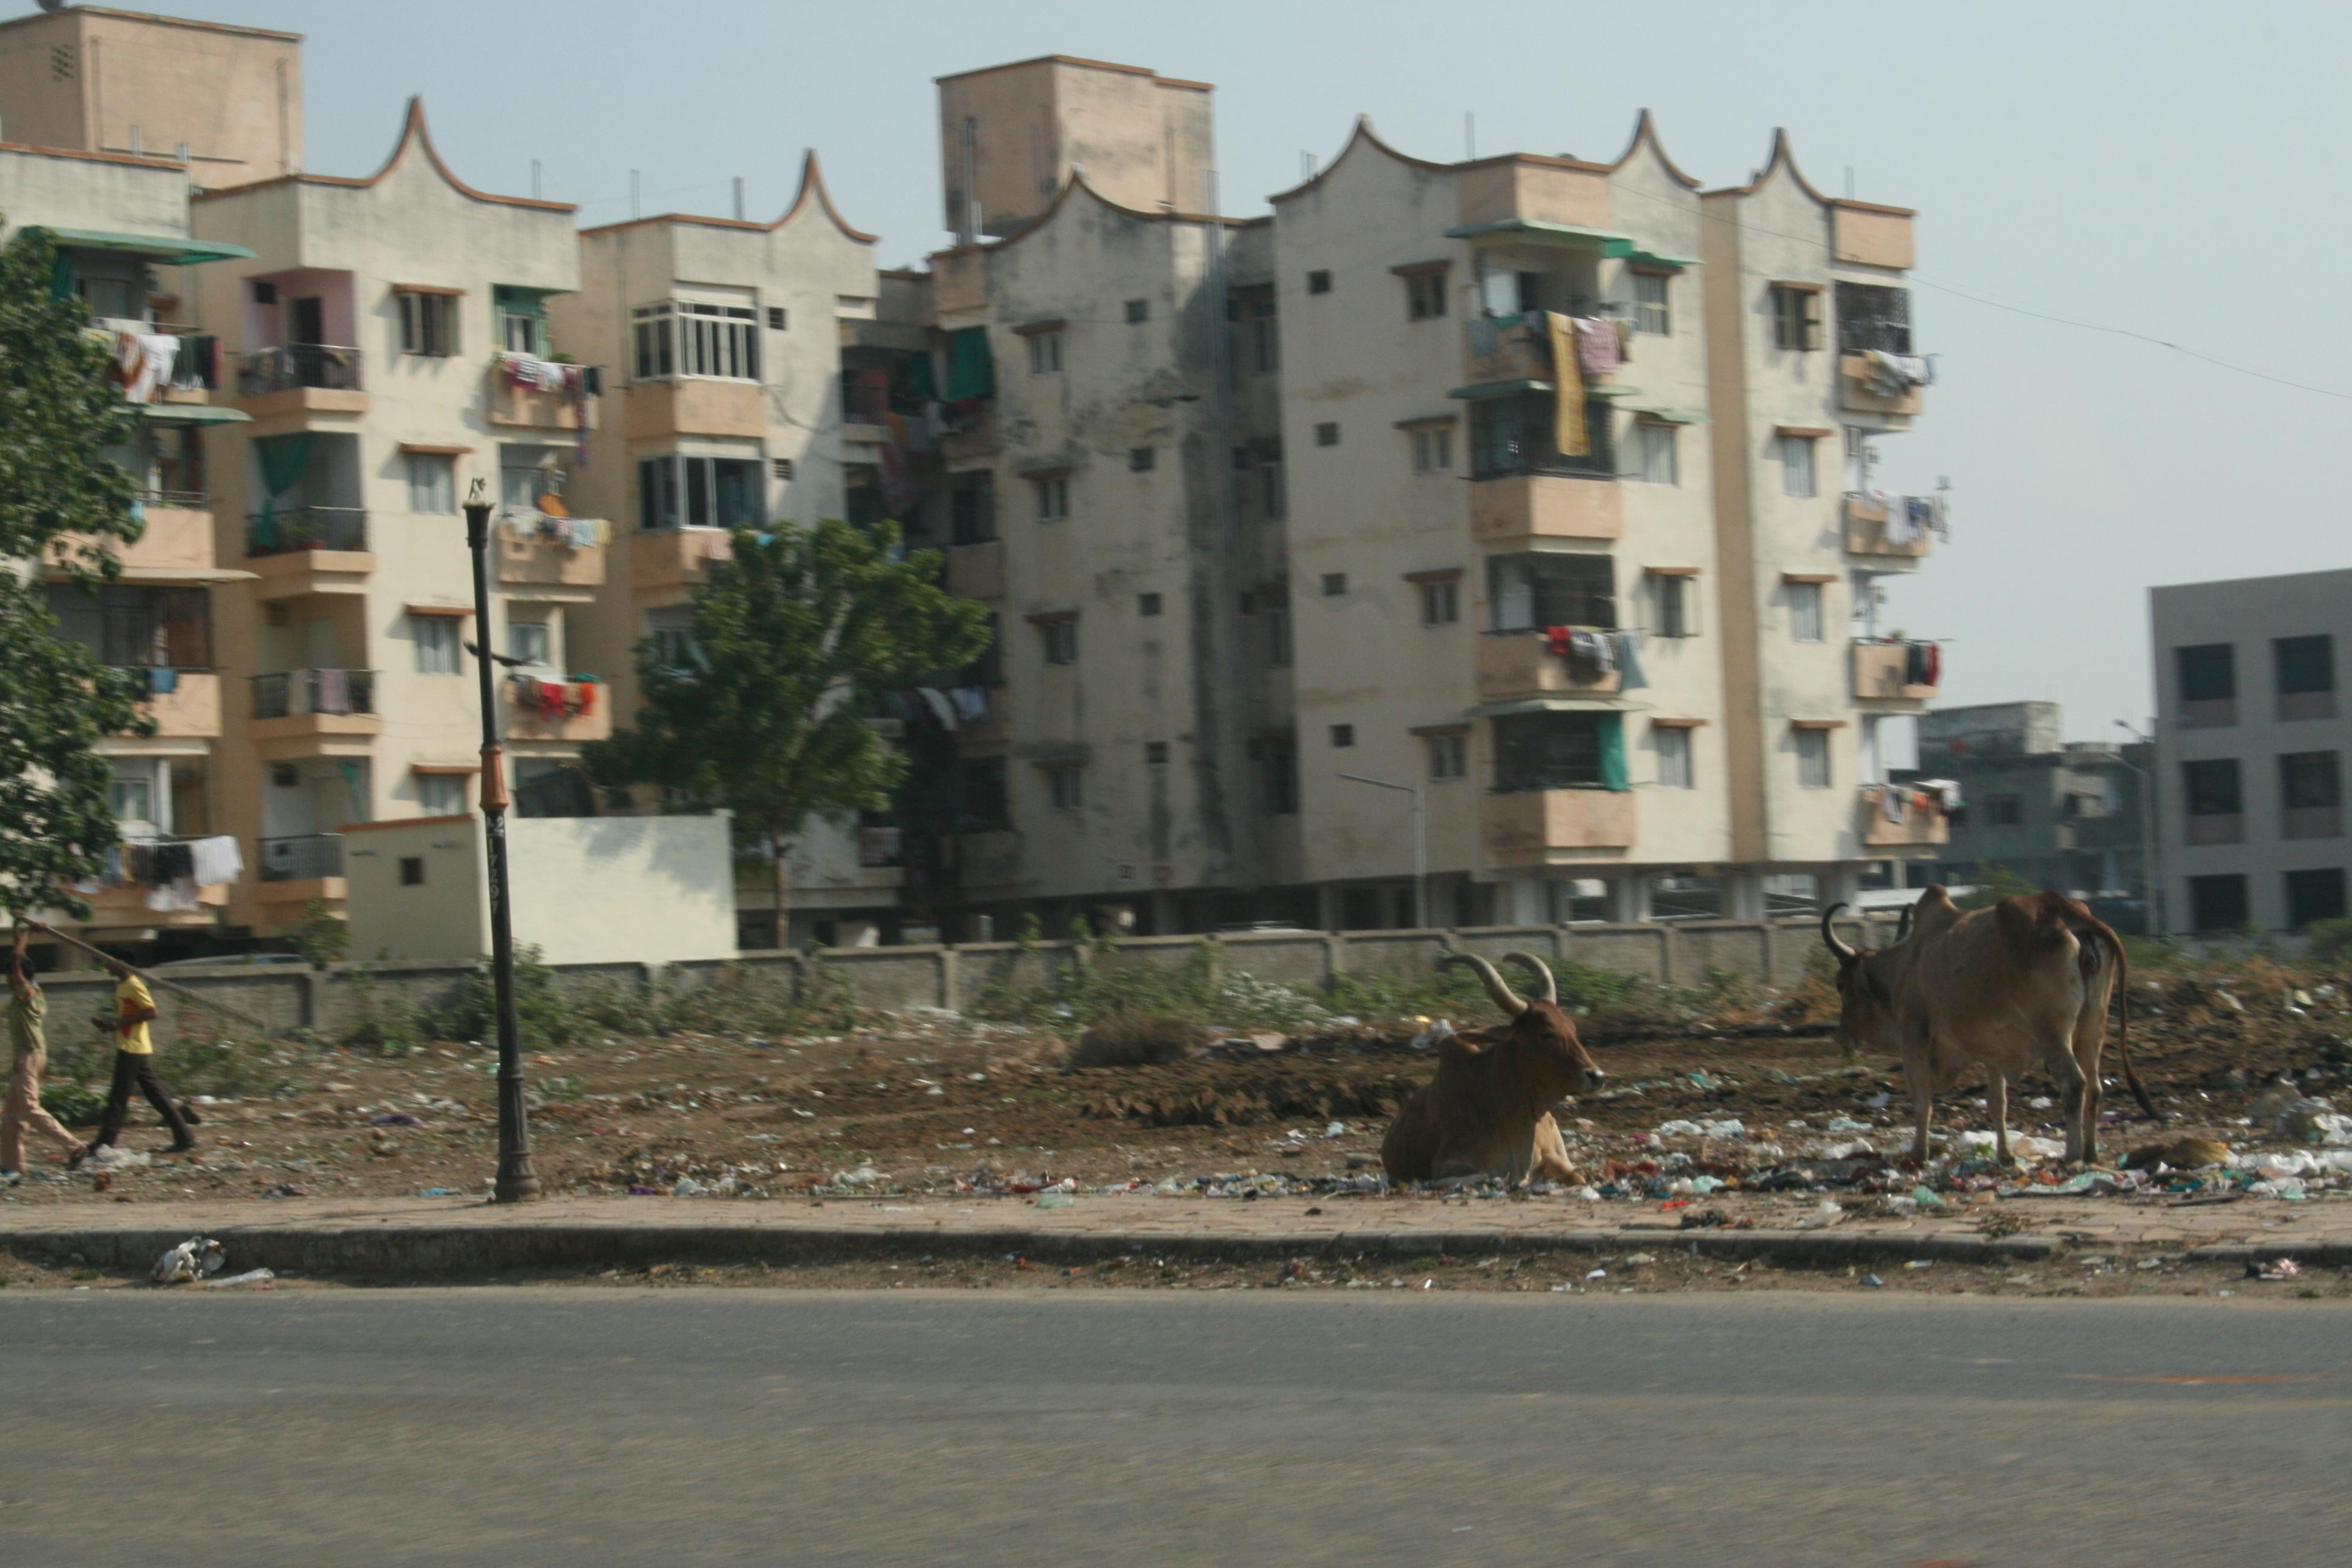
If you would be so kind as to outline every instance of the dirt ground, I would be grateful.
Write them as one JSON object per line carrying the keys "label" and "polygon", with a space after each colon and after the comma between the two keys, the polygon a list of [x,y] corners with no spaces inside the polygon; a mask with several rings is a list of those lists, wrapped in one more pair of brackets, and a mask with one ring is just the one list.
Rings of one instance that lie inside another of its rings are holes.
{"label": "dirt ground", "polygon": [[[1178,1203],[1369,1182],[1390,1111],[1431,1069],[1415,1019],[1330,1031],[1265,1052],[1244,1046],[1163,1066],[1068,1070],[1064,1035],[932,1015],[872,1015],[851,1032],[815,1037],[615,1039],[531,1056],[534,1161],[550,1194],[807,1198],[1156,1185]],[[1693,1176],[1790,1193],[1825,1187],[1845,1203],[1906,1201],[1920,1176],[1886,1161],[1907,1144],[1907,1100],[1891,1061],[1844,1062],[1829,1037],[1609,1040],[1594,1033],[1612,1089],[1559,1110],[1572,1159],[1610,1202],[1591,1217],[1603,1222],[1711,1199],[1670,1196],[1669,1184]],[[142,1107],[124,1147],[151,1152],[152,1165],[70,1174],[46,1151],[0,1201],[32,1205],[181,1198],[481,1194],[495,1163],[495,1082],[480,1052],[446,1045],[399,1057],[285,1045],[274,1054],[278,1097],[204,1105],[196,1152],[165,1157],[163,1131]],[[2135,981],[2134,1060],[2149,1091],[2174,1120],[2152,1129],[2126,1093],[2110,1036],[2105,1162],[2139,1143],[2198,1133],[2245,1151],[2293,1145],[2244,1121],[2253,1098],[2281,1075],[2352,1110],[2352,1017],[2336,994],[2227,994],[2210,978]],[[1868,1288],[1852,1277],[1715,1263],[1664,1251],[1654,1263],[1591,1262],[1612,1272],[1591,1285],[1537,1258],[1429,1260],[1412,1272],[1308,1266],[1298,1286],[1457,1289]],[[1243,1286],[1274,1282],[1261,1265],[1041,1272],[976,1258],[894,1268],[848,1263],[794,1270],[794,1283]],[[2134,1259],[2113,1268],[1882,1268],[1884,1289],[2062,1289],[2094,1294],[2235,1288],[2222,1274],[2168,1262],[2142,1272]],[[2012,1127],[2056,1139],[2054,1086],[2031,1080],[2011,1089]],[[1960,1202],[2019,1180],[1979,1165],[1928,1176]],[[1979,1090],[1966,1088],[1938,1102],[1939,1131],[1986,1127]],[[679,1271],[698,1283],[772,1283],[756,1268]],[[61,1282],[56,1271],[10,1260],[0,1273],[10,1283]],[[1745,1135],[1655,1131],[1658,1128],[1737,1119]],[[2176,1179],[2176,1194],[2231,1184],[2210,1172]],[[2312,1183],[2315,1202],[2352,1195]],[[2339,1292],[2332,1274],[2298,1288]]]}

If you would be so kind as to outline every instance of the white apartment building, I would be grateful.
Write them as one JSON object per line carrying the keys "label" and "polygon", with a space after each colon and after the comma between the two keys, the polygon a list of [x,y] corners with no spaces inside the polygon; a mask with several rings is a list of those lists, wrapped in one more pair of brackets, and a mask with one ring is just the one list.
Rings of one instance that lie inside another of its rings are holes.
{"label": "white apartment building", "polygon": [[2156,746],[2165,930],[2188,932],[2296,930],[2347,915],[2347,852],[2343,809],[2343,759],[2352,745],[2352,713],[2340,700],[2342,651],[2352,637],[2352,569],[2157,587],[2149,596],[2158,707]]}

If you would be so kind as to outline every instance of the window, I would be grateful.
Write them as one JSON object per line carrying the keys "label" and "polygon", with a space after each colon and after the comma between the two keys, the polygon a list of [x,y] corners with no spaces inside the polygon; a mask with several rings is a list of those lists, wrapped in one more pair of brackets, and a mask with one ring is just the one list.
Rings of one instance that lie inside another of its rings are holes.
{"label": "window", "polygon": [[2199,932],[2232,931],[2245,929],[2250,924],[2246,878],[2242,874],[2190,877],[2189,880],[2191,925]]}
{"label": "window", "polygon": [[543,295],[537,290],[497,286],[493,291],[493,308],[497,319],[499,346],[508,353],[532,357],[545,357],[549,350]]}
{"label": "window", "polygon": [[1799,784],[1803,788],[1831,788],[1832,775],[1829,731],[1822,729],[1802,729],[1795,731],[1794,737]]}
{"label": "window", "polygon": [[1459,732],[1445,732],[1428,735],[1428,776],[1432,783],[1454,782],[1466,777],[1466,736]]}
{"label": "window", "polygon": [[772,306],[767,309],[767,324],[770,330],[779,331],[788,331],[789,321],[787,308]]}
{"label": "window", "polygon": [[1633,275],[1637,331],[1644,334],[1671,335],[1672,324],[1670,307],[1670,276],[1662,273],[1638,272]]}
{"label": "window", "polygon": [[2344,919],[2347,912],[2346,873],[2340,867],[2284,873],[2284,886],[2288,926],[2299,931],[2319,921]]}
{"label": "window", "polygon": [[1329,741],[1333,749],[1351,749],[1355,743],[1355,731],[1353,724],[1334,724],[1329,727]]}
{"label": "window", "polygon": [[406,458],[409,490],[409,510],[417,513],[448,514],[456,512],[453,457],[447,454],[408,453]]}
{"label": "window", "polygon": [[1613,584],[1614,563],[1611,556],[1532,552],[1489,557],[1487,564],[1491,631],[1501,633],[1543,631],[1557,626],[1615,629],[1617,623]]}
{"label": "window", "polygon": [[2211,759],[2183,763],[2184,793],[2187,812],[2191,817],[2239,816],[2242,809],[2240,770],[2237,759]]}
{"label": "window", "polygon": [[789,481],[794,478],[795,470],[793,458],[775,458],[771,460],[772,476],[776,479]]}
{"label": "window", "polygon": [[1614,734],[1620,719],[1614,714],[1559,711],[1504,716],[1494,721],[1496,789],[1498,793],[1603,788],[1603,728]]}
{"label": "window", "polygon": [[1450,579],[1424,582],[1419,584],[1423,626],[1449,626],[1458,623],[1458,580]]}
{"label": "window", "polygon": [[1252,300],[1249,303],[1249,331],[1253,368],[1259,374],[1276,374],[1279,368],[1279,339],[1276,300],[1270,296]]}
{"label": "window", "polygon": [[1785,351],[1808,352],[1820,348],[1819,291],[1815,289],[1774,285],[1770,289],[1775,348]]}
{"label": "window", "polygon": [[758,317],[751,307],[684,301],[665,301],[636,309],[633,313],[635,379],[654,380],[678,374],[693,377],[757,381],[760,376]]}
{"label": "window", "polygon": [[1414,430],[1412,434],[1413,469],[1419,473],[1447,471],[1452,466],[1450,427],[1438,426]]}
{"label": "window", "polygon": [[1058,374],[1064,370],[1063,334],[1058,330],[1034,333],[1028,337],[1029,368],[1032,374]]}
{"label": "window", "polygon": [[1261,767],[1263,797],[1267,814],[1280,816],[1296,815],[1299,809],[1296,741],[1286,738],[1266,738],[1255,743],[1253,749]]}
{"label": "window", "polygon": [[1407,295],[1408,319],[1414,321],[1442,317],[1446,314],[1446,273],[1441,269],[1408,274],[1404,279]]}
{"label": "window", "polygon": [[2273,643],[2277,719],[2284,721],[2331,718],[2336,715],[2333,637],[2323,634],[2274,639]]}
{"label": "window", "polygon": [[1145,617],[1157,617],[1162,614],[1162,598],[1160,593],[1141,593],[1138,599],[1139,616]]}
{"label": "window", "polygon": [[1083,806],[1082,767],[1073,764],[1050,766],[1045,769],[1051,805],[1056,810],[1076,810]]}
{"label": "window", "polygon": [[1316,442],[1318,447],[1337,447],[1340,441],[1340,426],[1335,422],[1318,423],[1315,429]]}
{"label": "window", "polygon": [[1696,580],[1686,575],[1654,574],[1648,578],[1652,602],[1651,634],[1661,638],[1684,638],[1697,635]]}
{"label": "window", "polygon": [[681,607],[652,613],[648,617],[646,636],[652,646],[655,662],[660,668],[674,671],[693,669],[700,665],[701,658],[691,630],[690,612]]}
{"label": "window", "polygon": [[2337,753],[2332,751],[2282,754],[2278,759],[2282,805],[2281,835],[2283,838],[2339,837],[2342,832],[2341,787]]}
{"label": "window", "polygon": [[1004,684],[1000,616],[991,613],[986,621],[987,645],[979,656],[961,670],[961,685],[989,689],[1001,688]]}
{"label": "window", "polygon": [[1782,433],[1778,438],[1779,453],[1783,468],[1785,495],[1794,498],[1811,498],[1818,494],[1815,468],[1815,437]]}
{"label": "window", "polygon": [[1276,668],[1291,668],[1293,660],[1291,628],[1287,600],[1271,600],[1264,606],[1262,616],[1265,632],[1267,667]]}
{"label": "window", "polygon": [[1286,514],[1286,493],[1282,461],[1278,452],[1262,460],[1259,467],[1259,496],[1262,513],[1267,520],[1281,520]]}
{"label": "window", "polygon": [[1169,744],[1164,742],[1150,742],[1146,743],[1144,750],[1144,760],[1148,765],[1166,765],[1170,759]]}
{"label": "window", "polygon": [[1988,795],[1985,804],[1985,824],[1991,827],[2018,827],[2023,824],[2022,796],[2013,794]]}
{"label": "window", "polygon": [[152,824],[154,820],[154,792],[152,776],[117,775],[109,784],[109,807],[118,823]]}
{"label": "window", "polygon": [[1559,452],[1555,416],[1557,398],[1549,393],[1484,398],[1472,403],[1470,432],[1472,478],[1484,479],[1538,473],[1585,474],[1612,478],[1616,471],[1612,427],[1607,398],[1587,398],[1585,413],[1586,454],[1569,455]]}
{"label": "window", "polygon": [[1033,480],[1035,493],[1037,520],[1041,522],[1062,521],[1068,517],[1068,481],[1065,475]]}
{"label": "window", "polygon": [[996,757],[964,761],[960,768],[961,805],[965,831],[998,830],[1009,826],[1010,821],[1005,758]]}
{"label": "window", "polygon": [[950,475],[950,543],[961,546],[996,540],[992,489],[992,474],[987,470],[971,470]]}
{"label": "window", "polygon": [[2183,720],[2190,723],[2234,723],[2236,695],[2233,645],[2222,643],[2179,647],[2174,651]]}
{"label": "window", "polygon": [[1077,624],[1075,617],[1066,616],[1038,622],[1045,662],[1051,665],[1072,665],[1077,658]]}
{"label": "window", "polygon": [[420,814],[426,816],[445,816],[461,815],[467,811],[465,776],[453,774],[421,774],[416,780]]}
{"label": "window", "polygon": [[93,316],[125,321],[145,321],[142,291],[131,279],[121,278],[83,277],[77,279],[76,290],[88,305]]}
{"label": "window", "polygon": [[1327,269],[1310,270],[1307,275],[1307,293],[1316,295],[1326,294],[1332,290],[1332,273]]}
{"label": "window", "polygon": [[1908,316],[1908,291],[1899,288],[1840,281],[1835,285],[1840,351],[1850,353],[1876,352],[1905,355],[1912,353],[1912,337]]}
{"label": "window", "polygon": [[1815,643],[1824,641],[1824,623],[1822,584],[1815,583],[1788,583],[1785,586],[1789,609],[1790,637],[1795,641]]}
{"label": "window", "polygon": [[459,674],[459,629],[457,616],[411,614],[408,618],[415,652],[415,668],[420,674],[452,675]]}
{"label": "window", "polygon": [[509,623],[507,629],[508,656],[529,665],[551,666],[551,628],[546,622],[515,620]]}
{"label": "window", "polygon": [[396,295],[400,311],[401,348],[404,353],[449,357],[457,352],[457,296],[402,291]]}
{"label": "window", "polygon": [[1652,730],[1656,750],[1659,784],[1664,788],[1690,789],[1695,787],[1691,730],[1684,727],[1660,727],[1654,725]]}
{"label": "window", "polygon": [[1643,421],[1636,424],[1638,476],[1642,481],[1667,485],[1678,485],[1677,428],[1670,424]]}
{"label": "window", "polygon": [[1328,597],[1344,596],[1348,594],[1348,575],[1343,573],[1324,574],[1321,580],[1321,589],[1323,596]]}
{"label": "window", "polygon": [[731,458],[700,456],[680,456],[642,459],[638,463],[640,523],[645,530],[686,526],[731,528],[758,526],[765,521],[763,465],[757,458]]}
{"label": "window", "polygon": [[1156,448],[1146,446],[1131,448],[1129,457],[1129,465],[1131,472],[1150,472],[1156,467]]}
{"label": "window", "polygon": [[48,584],[47,603],[63,638],[90,651],[101,664],[117,668],[163,668],[199,670],[212,668],[210,596],[206,589],[112,583],[88,595],[66,584]]}
{"label": "window", "polygon": [[422,886],[425,881],[425,864],[423,857],[401,857],[399,862],[399,876],[401,886]]}

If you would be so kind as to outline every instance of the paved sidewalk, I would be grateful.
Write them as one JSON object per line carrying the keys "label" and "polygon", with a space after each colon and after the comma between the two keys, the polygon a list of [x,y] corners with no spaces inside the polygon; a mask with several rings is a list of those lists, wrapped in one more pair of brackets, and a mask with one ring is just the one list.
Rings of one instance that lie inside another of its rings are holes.
{"label": "paved sidewalk", "polygon": [[2186,1206],[2157,1199],[1998,1199],[1956,1205],[1938,1215],[1872,1215],[1857,1209],[1833,1226],[1809,1228],[1822,1198],[1716,1195],[1706,1206],[1751,1226],[1681,1229],[1682,1210],[1571,1199],[1285,1198],[1251,1201],[1081,1194],[1066,1205],[1040,1207],[1034,1197],[921,1197],[853,1199],[562,1198],[503,1208],[467,1199],[318,1199],[0,1205],[0,1242],[27,1253],[143,1268],[168,1243],[198,1233],[221,1237],[238,1268],[469,1273],[498,1269],[692,1260],[791,1261],[979,1248],[1048,1255],[1141,1250],[1234,1259],[1313,1253],[1461,1254],[1672,1246],[1709,1256],[1825,1263],[1916,1258],[1982,1262],[2044,1258],[2062,1248],[2145,1247],[2222,1261],[2280,1256],[2315,1265],[2352,1266],[2352,1202],[2252,1200]]}

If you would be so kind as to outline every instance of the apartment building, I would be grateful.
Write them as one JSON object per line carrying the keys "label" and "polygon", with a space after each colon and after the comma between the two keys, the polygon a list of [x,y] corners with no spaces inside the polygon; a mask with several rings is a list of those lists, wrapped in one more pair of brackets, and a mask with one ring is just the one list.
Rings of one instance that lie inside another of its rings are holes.
{"label": "apartment building", "polygon": [[[1339,158],[1250,224],[1221,220],[1206,206],[1209,89],[1135,68],[1055,57],[941,79],[943,176],[960,245],[932,259],[933,313],[950,345],[983,344],[992,381],[966,384],[961,431],[946,441],[954,585],[997,606],[1003,644],[983,722],[962,732],[962,895],[970,908],[1093,912],[1161,931],[1270,918],[1342,926],[1725,913],[1835,896],[1948,837],[1939,807],[1884,808],[1878,723],[1923,710],[1939,674],[1933,646],[1875,637],[1874,579],[1918,566],[1935,503],[1877,494],[1869,479],[1874,443],[1911,425],[1930,370],[1909,341],[1910,213],[1824,196],[1802,179],[1784,140],[1748,185],[1706,193],[1668,158],[1646,117],[1613,163],[1517,154],[1444,164],[1400,153],[1361,122]],[[1415,916],[1415,868],[1425,862],[1430,909]]]}
{"label": "apartment building", "polygon": [[[111,543],[121,573],[92,596],[67,584],[62,569],[46,563],[51,607],[63,633],[106,664],[136,671],[146,687],[152,736],[110,738],[100,745],[113,769],[109,796],[125,839],[117,867],[160,846],[181,846],[224,832],[219,745],[223,733],[222,676],[215,652],[210,587],[244,574],[217,565],[202,432],[209,426],[245,419],[243,413],[209,403],[219,355],[216,340],[185,324],[184,283],[194,267],[243,258],[242,247],[198,241],[188,231],[189,168],[179,161],[11,143],[0,144],[0,208],[8,238],[27,226],[47,229],[60,252],[58,286],[81,297],[92,310],[92,332],[130,355],[142,373],[124,390],[142,414],[140,437],[113,458],[133,469],[143,533],[134,543]],[[87,895],[92,915],[78,928],[89,935],[121,940],[215,931],[233,888],[208,856],[205,879],[174,895],[167,885],[119,874]],[[61,913],[51,922],[77,930]]]}
{"label": "apartment building", "polygon": [[[588,229],[580,235],[581,288],[551,307],[559,337],[606,364],[619,406],[611,457],[580,469],[571,492],[588,512],[614,521],[614,568],[602,594],[580,620],[579,658],[612,681],[614,720],[626,725],[636,711],[635,655],[641,644],[681,663],[690,660],[688,596],[730,549],[734,529],[809,525],[826,518],[877,519],[913,496],[913,463],[891,407],[916,356],[928,366],[929,331],[904,309],[896,321],[882,321],[874,237],[850,226],[833,204],[814,153],[806,155],[795,200],[772,223],[671,214]],[[853,826],[814,821],[793,847],[790,867],[793,929],[777,931],[772,883],[763,869],[742,879],[737,897],[747,946],[817,939],[855,945],[895,931],[902,874],[898,830],[883,821]]]}
{"label": "apartment building", "polygon": [[2338,698],[2342,651],[2352,630],[2352,570],[2157,587],[2149,594],[2158,702],[2157,756],[2163,800],[2161,855],[2168,930],[2195,932],[2293,930],[2347,915],[2347,853],[2342,801],[2344,756],[2352,741],[2352,716]]}
{"label": "apartment building", "polygon": [[[605,577],[606,525],[566,500],[603,437],[599,367],[573,363],[549,325],[548,301],[580,288],[580,253],[569,205],[485,193],[461,182],[434,150],[421,104],[412,100],[389,159],[364,178],[297,173],[195,195],[194,232],[251,254],[197,274],[195,318],[222,337],[236,368],[228,395],[247,422],[217,427],[209,451],[216,552],[255,575],[216,600],[218,658],[238,677],[224,691],[222,826],[256,849],[257,879],[232,904],[232,922],[263,934],[298,921],[311,899],[342,900],[340,829],[350,824],[467,811],[479,763],[474,647],[502,657],[502,723],[521,812],[576,810],[581,746],[611,732],[610,676],[574,657],[587,612]],[[477,483],[499,504],[492,626],[476,627],[462,504]]]}

